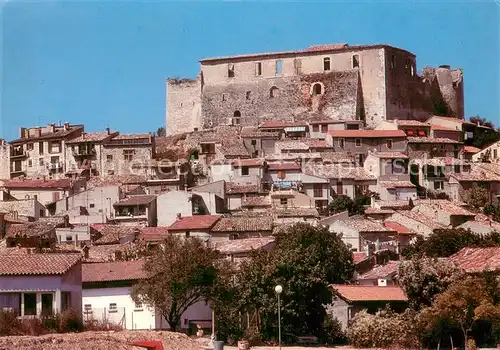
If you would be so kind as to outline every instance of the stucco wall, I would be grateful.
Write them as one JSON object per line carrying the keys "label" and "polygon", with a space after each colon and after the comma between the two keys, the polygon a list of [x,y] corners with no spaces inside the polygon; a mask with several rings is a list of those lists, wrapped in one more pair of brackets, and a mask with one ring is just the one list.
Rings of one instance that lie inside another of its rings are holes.
{"label": "stucco wall", "polygon": [[191,195],[190,193],[183,191],[172,191],[164,193],[157,197],[156,201],[157,203],[157,208],[158,218],[157,225],[161,227],[168,226],[172,224],[176,219],[178,212],[184,217],[188,216],[192,216],[192,202],[190,201]]}

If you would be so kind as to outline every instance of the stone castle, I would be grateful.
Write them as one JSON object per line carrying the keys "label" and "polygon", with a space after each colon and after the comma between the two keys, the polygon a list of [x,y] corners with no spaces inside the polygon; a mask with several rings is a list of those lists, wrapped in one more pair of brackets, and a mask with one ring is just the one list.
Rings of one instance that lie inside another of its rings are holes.
{"label": "stone castle", "polygon": [[375,127],[381,120],[406,119],[426,120],[431,114],[464,117],[463,76],[461,69],[452,70],[447,64],[436,68],[425,67],[419,76],[416,69],[416,56],[406,50],[386,45],[373,45],[351,46],[347,44],[313,46],[301,51],[266,53],[202,59],[200,73],[196,79],[167,79],[166,116],[167,135],[212,128],[221,125],[257,126],[264,121],[345,120],[363,120],[367,127]]}

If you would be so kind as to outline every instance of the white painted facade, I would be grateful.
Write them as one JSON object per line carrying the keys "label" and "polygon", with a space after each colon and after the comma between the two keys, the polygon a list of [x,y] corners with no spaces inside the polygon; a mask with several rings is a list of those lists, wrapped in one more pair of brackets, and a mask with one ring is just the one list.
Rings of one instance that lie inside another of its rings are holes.
{"label": "white painted facade", "polygon": [[[115,323],[122,321],[124,328],[132,330],[141,329],[169,329],[168,322],[158,313],[144,305],[137,305],[130,296],[132,286],[124,287],[96,288],[84,288],[82,300],[84,318],[102,319],[103,315],[109,320]],[[204,302],[199,302],[189,308],[181,317],[181,329],[188,329],[190,322],[203,321],[212,321],[212,312],[209,306]]]}

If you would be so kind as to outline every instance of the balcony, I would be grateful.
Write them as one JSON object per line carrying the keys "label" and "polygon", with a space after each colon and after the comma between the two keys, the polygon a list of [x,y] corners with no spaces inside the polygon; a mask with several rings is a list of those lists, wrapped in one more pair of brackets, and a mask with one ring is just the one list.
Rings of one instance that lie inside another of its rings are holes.
{"label": "balcony", "polygon": [[10,158],[12,159],[19,158],[23,158],[27,157],[27,152],[24,150],[17,150],[19,151],[12,150],[10,154]]}
{"label": "balcony", "polygon": [[73,150],[73,156],[76,157],[82,157],[95,156],[96,154],[96,150],[94,149],[88,149],[82,148],[84,149],[77,149]]}
{"label": "balcony", "polygon": [[63,164],[60,162],[51,162],[46,165],[47,169],[51,171],[55,171],[62,170],[63,168]]}
{"label": "balcony", "polygon": [[26,175],[26,170],[20,167],[11,167],[10,172],[11,176],[15,176]]}

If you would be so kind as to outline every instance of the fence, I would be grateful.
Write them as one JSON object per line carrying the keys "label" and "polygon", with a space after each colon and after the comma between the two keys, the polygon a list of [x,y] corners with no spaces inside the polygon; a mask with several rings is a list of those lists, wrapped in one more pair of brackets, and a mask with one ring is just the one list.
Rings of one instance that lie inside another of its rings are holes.
{"label": "fence", "polygon": [[124,307],[119,307],[112,309],[106,308],[101,308],[83,309],[83,320],[86,322],[94,322],[92,321],[104,322],[117,325],[125,329],[126,327],[126,311]]}

